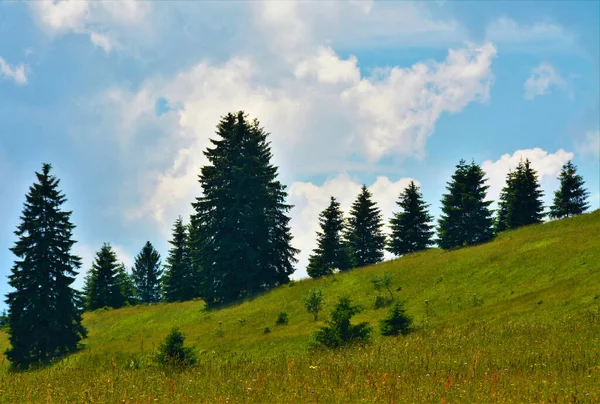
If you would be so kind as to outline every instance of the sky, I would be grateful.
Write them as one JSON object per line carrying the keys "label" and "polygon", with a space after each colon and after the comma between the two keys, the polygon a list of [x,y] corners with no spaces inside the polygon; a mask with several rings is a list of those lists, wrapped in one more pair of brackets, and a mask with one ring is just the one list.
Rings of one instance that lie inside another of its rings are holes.
{"label": "sky", "polygon": [[593,210],[600,208],[600,1],[473,2],[313,1],[222,2],[198,1],[38,1],[32,2],[0,1],[0,210],[0,295],[8,292],[7,278],[15,258],[11,252],[25,197],[43,163],[50,163],[68,200],[64,207],[73,211],[75,251],[84,261],[75,286],[79,287],[102,243],[110,241],[121,261],[130,266],[147,240],[166,258],[173,223],[179,214],[188,220],[193,200],[203,192],[196,178],[207,159],[203,154],[221,116],[240,109],[257,118],[269,133],[281,180],[287,187],[294,246],[301,250],[294,278],[306,277],[307,258],[315,245],[319,214],[333,195],[347,211],[363,183],[369,187],[386,221],[396,210],[397,197],[411,180],[419,184],[434,217],[439,215],[441,197],[459,159],[473,160],[484,168],[490,187],[487,199],[496,200],[510,168],[515,168],[520,158],[529,158],[539,175],[546,205],[550,205],[561,166],[571,159],[586,182]]}

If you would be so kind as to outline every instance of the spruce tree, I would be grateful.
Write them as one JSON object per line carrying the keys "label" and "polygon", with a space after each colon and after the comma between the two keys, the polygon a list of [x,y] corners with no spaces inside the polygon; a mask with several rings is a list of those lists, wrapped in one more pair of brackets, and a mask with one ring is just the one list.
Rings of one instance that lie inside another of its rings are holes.
{"label": "spruce tree", "polygon": [[78,292],[71,287],[81,265],[81,258],[72,254],[71,249],[76,241],[72,239],[72,232],[75,226],[70,222],[71,212],[60,209],[67,199],[58,188],[60,180],[50,174],[51,164],[44,164],[41,173],[36,173],[38,182],[30,187],[19,224],[15,233],[18,239],[11,250],[17,258],[9,276],[9,284],[15,289],[7,294],[9,334],[10,347],[6,352],[6,356],[15,368],[26,369],[32,364],[44,362],[77,349],[81,339],[86,337],[86,331],[82,324],[81,312],[78,307]]}
{"label": "spruce tree", "polygon": [[568,217],[580,214],[586,211],[590,206],[587,202],[589,193],[583,186],[585,183],[581,175],[577,174],[576,167],[570,160],[562,168],[559,176],[560,184],[560,188],[555,193],[553,203],[550,209],[550,217],[555,219],[558,218]]}
{"label": "spruce tree", "polygon": [[448,193],[443,195],[442,202],[442,214],[439,220],[438,229],[438,245],[444,249],[467,246],[485,242],[493,239],[492,214],[489,208],[491,201],[485,201],[486,192],[489,186],[485,185],[484,173],[482,169],[473,162],[469,165],[461,159],[447,187]]}
{"label": "spruce tree", "polygon": [[117,268],[117,272],[116,276],[121,292],[125,299],[125,303],[131,305],[136,304],[138,300],[137,296],[137,292],[133,278],[132,274],[128,273],[126,267],[124,263],[120,263]]}
{"label": "spruce tree", "polygon": [[511,171],[507,175],[506,185],[501,192],[500,197],[498,215],[496,222],[496,232],[542,222],[543,215],[543,204],[542,200],[543,194],[538,181],[536,171],[532,168],[528,159],[520,161],[515,171]]}
{"label": "spruce tree", "polygon": [[199,181],[203,189],[203,196],[199,197],[193,205],[195,212],[191,221],[193,228],[190,237],[194,244],[191,248],[193,265],[201,272],[202,296],[209,306],[229,302],[289,282],[289,277],[294,271],[295,255],[298,251],[291,246],[292,238],[288,213],[292,206],[285,204],[287,193],[283,184],[277,180],[278,168],[271,164],[272,154],[267,134],[256,119],[250,123],[243,111],[236,114],[228,113],[217,125],[217,139],[210,139],[214,146],[204,152],[210,164],[202,167]]}
{"label": "spruce tree", "polygon": [[161,264],[160,255],[149,241],[147,241],[140,253],[135,257],[135,261],[132,273],[133,278],[137,291],[138,298],[141,303],[152,303],[160,301],[161,293],[161,284],[160,277],[162,272],[160,268]]}
{"label": "spruce tree", "polygon": [[169,250],[169,255],[166,260],[165,271],[162,278],[164,299],[168,302],[183,301],[190,300],[198,296],[198,277],[192,270],[189,247],[187,230],[180,215],[174,224],[172,240],[168,242],[174,247]]}
{"label": "spruce tree", "polygon": [[377,263],[383,261],[383,253],[385,246],[385,236],[382,231],[383,224],[381,212],[372,199],[372,195],[364,184],[360,193],[352,206],[350,211],[345,233],[352,266],[357,267],[361,267]]}
{"label": "spruce tree", "polygon": [[309,264],[307,268],[307,274],[313,278],[331,274],[334,269],[345,270],[350,269],[351,265],[348,246],[343,239],[344,222],[343,213],[340,208],[340,205],[334,197],[331,197],[329,206],[319,214],[319,218],[321,231],[317,232],[317,247],[309,258]]}
{"label": "spruce tree", "polygon": [[86,305],[89,310],[94,310],[104,307],[118,308],[124,306],[126,301],[118,276],[119,265],[116,254],[109,243],[104,243],[100,250],[97,252],[95,260],[86,279],[86,293],[87,291]]}
{"label": "spruce tree", "polygon": [[388,251],[396,255],[401,255],[425,249],[432,245],[433,229],[433,225],[428,224],[434,219],[428,212],[428,205],[424,202],[423,197],[418,186],[412,180],[410,183],[400,195],[397,204],[402,210],[394,214],[390,221],[391,234],[388,246]]}

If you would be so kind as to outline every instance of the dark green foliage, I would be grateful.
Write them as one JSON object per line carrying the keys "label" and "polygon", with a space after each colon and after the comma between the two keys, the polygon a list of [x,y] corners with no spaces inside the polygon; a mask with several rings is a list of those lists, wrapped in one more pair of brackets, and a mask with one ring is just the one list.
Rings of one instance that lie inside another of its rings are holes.
{"label": "dark green foliage", "polygon": [[42,173],[36,173],[38,183],[34,183],[29,189],[19,225],[15,233],[18,239],[11,250],[17,258],[9,276],[9,284],[14,290],[7,294],[6,302],[9,306],[8,321],[11,347],[6,352],[6,356],[15,368],[24,369],[35,363],[43,363],[77,349],[81,339],[86,337],[86,331],[82,324],[79,293],[70,286],[74,281],[81,264],[81,258],[71,254],[72,247],[76,241],[72,239],[72,232],[75,226],[70,222],[71,212],[61,210],[61,205],[67,200],[58,188],[59,180],[50,174],[51,166],[44,163]]}
{"label": "dark green foliage", "polygon": [[196,357],[194,348],[188,347],[184,347],[185,335],[175,327],[174,327],[164,340],[159,346],[156,357],[157,362],[161,365],[166,366],[185,367],[196,363]]}
{"label": "dark green foliage", "polygon": [[428,224],[433,221],[433,217],[427,211],[428,206],[424,201],[418,186],[412,180],[407,188],[400,194],[397,204],[402,210],[394,214],[390,221],[391,234],[388,245],[388,251],[396,255],[401,255],[422,250],[427,248],[433,244],[433,225]]}
{"label": "dark green foliage", "polygon": [[263,329],[263,333],[266,334],[270,333],[271,331],[272,330],[268,327],[266,327]]}
{"label": "dark green foliage", "polygon": [[508,229],[514,229],[523,226],[542,222],[543,216],[543,204],[542,200],[543,194],[538,181],[536,171],[530,165],[530,160],[520,161],[515,171],[510,171],[507,175],[506,185],[502,190],[500,197],[498,215],[496,222],[496,232]]}
{"label": "dark green foliage", "polygon": [[93,310],[106,306],[113,308],[118,308],[125,305],[126,300],[118,274],[120,265],[118,264],[116,254],[109,243],[105,243],[97,253],[93,264],[86,278],[86,309]]}
{"label": "dark green foliage", "polygon": [[322,308],[324,300],[323,293],[321,289],[311,289],[306,297],[305,296],[304,303],[306,308],[309,313],[313,314],[314,318],[314,321],[318,321],[318,314]]}
{"label": "dark green foliage", "polygon": [[138,297],[141,303],[152,303],[160,301],[160,292],[161,286],[160,277],[162,272],[160,268],[161,267],[160,256],[151,243],[147,241],[140,253],[136,256],[132,274],[136,288]]}
{"label": "dark green foliage", "polygon": [[[392,290],[393,277],[390,273],[386,272],[380,276],[382,277],[374,276],[371,278],[371,282],[378,293],[375,299],[374,308],[377,309],[387,306],[394,301],[394,296]],[[387,291],[390,297],[384,297],[381,293]]]}
{"label": "dark green foliage", "polygon": [[283,311],[278,313],[275,324],[278,325],[287,325],[288,323],[288,316],[287,312]]}
{"label": "dark green foliage", "polygon": [[363,308],[358,305],[354,305],[348,297],[342,297],[334,309],[331,314],[332,318],[328,323],[328,327],[323,327],[318,331],[314,333],[314,340],[318,343],[331,348],[337,348],[346,345],[365,342],[369,341],[372,328],[369,323],[365,322],[355,325],[350,323],[351,317],[361,312]]}
{"label": "dark green foliage", "polygon": [[560,184],[560,188],[555,193],[553,203],[549,213],[551,218],[560,218],[574,216],[585,212],[590,206],[587,200],[589,193],[583,186],[585,182],[581,176],[577,174],[575,166],[569,160],[562,168],[559,176]]}
{"label": "dark green foliage", "polygon": [[210,139],[214,146],[204,152],[210,164],[202,167],[199,181],[203,189],[203,196],[199,197],[193,205],[195,212],[191,221],[191,251],[193,265],[201,269],[202,296],[209,306],[233,301],[289,282],[289,275],[294,272],[295,255],[298,251],[291,246],[292,237],[287,214],[292,206],[285,204],[287,193],[284,185],[277,180],[277,167],[271,164],[272,155],[267,133],[260,126],[258,121],[249,122],[246,115],[241,111],[236,114],[229,113],[221,119],[217,127],[218,140]]}
{"label": "dark green foliage", "polygon": [[182,218],[179,216],[174,225],[172,239],[168,242],[173,246],[169,251],[169,255],[166,260],[165,271],[162,278],[164,300],[168,302],[183,301],[187,301],[199,296],[199,289],[200,283],[198,271],[192,269],[187,229],[183,224]]}
{"label": "dark green foliage", "polygon": [[404,307],[404,302],[396,302],[385,318],[380,321],[380,331],[382,336],[388,336],[405,335],[409,333],[412,322],[412,318],[406,314]]}
{"label": "dark green foliage", "polygon": [[135,305],[138,301],[137,291],[135,285],[132,274],[128,273],[124,264],[120,263],[117,269],[117,276],[116,274],[118,284],[125,299],[125,305]]}
{"label": "dark green foliage", "polygon": [[368,191],[367,187],[363,185],[360,193],[351,208],[345,234],[351,261],[353,267],[361,267],[374,264],[382,261],[385,244],[385,237],[382,231],[383,222],[380,209],[376,207],[376,203],[372,199],[372,194]]}
{"label": "dark green foliage", "polygon": [[452,178],[447,187],[448,193],[443,195],[442,204],[442,214],[439,220],[438,233],[438,246],[444,249],[467,246],[481,243],[491,240],[494,236],[492,225],[493,225],[492,214],[489,208],[491,201],[485,201],[486,192],[489,186],[485,185],[484,173],[482,169],[473,162],[469,165],[462,159],[457,166]]}
{"label": "dark green foliage", "polygon": [[342,238],[342,233],[344,229],[344,220],[340,205],[333,196],[331,197],[330,204],[319,216],[321,231],[317,233],[317,247],[309,258],[309,264],[307,268],[308,275],[315,278],[333,273],[333,269],[346,270],[351,267],[349,254],[347,246]]}

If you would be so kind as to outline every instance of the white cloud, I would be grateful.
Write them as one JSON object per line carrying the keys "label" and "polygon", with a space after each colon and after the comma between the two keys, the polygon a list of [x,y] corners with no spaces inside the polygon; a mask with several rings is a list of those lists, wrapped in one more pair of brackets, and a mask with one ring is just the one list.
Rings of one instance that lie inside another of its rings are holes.
{"label": "white cloud", "polygon": [[531,100],[537,96],[547,94],[551,86],[555,86],[560,88],[564,88],[566,84],[564,80],[553,66],[546,62],[542,62],[539,66],[533,68],[530,76],[524,84],[524,88],[525,92],[524,97]]}
{"label": "white cloud", "polygon": [[[331,196],[335,197],[346,215],[360,191],[362,184],[354,178],[345,173],[341,173],[336,176],[328,179],[321,186],[308,182],[294,182],[289,189],[289,203],[295,205],[291,212],[291,224],[293,237],[293,245],[301,250],[298,259],[297,271],[293,274],[295,279],[306,277],[306,267],[308,263],[308,257],[316,246],[316,232],[320,229],[318,215],[329,205]],[[410,178],[403,178],[395,182],[384,176],[379,176],[374,183],[367,186],[373,195],[373,199],[381,210],[386,228],[392,213],[397,211],[396,201],[401,191],[405,189],[411,180]]]}
{"label": "white cloud", "polygon": [[137,25],[143,21],[151,7],[148,3],[136,0],[104,1],[80,0],[75,1],[63,0],[41,0],[30,3],[31,9],[41,25],[50,35],[63,35],[71,32],[88,36],[93,44],[100,47],[107,53],[120,44],[116,37],[122,31],[126,31],[129,27]]}
{"label": "white cloud", "polygon": [[580,139],[576,141],[576,145],[578,153],[584,156],[589,155],[596,158],[600,156],[600,128],[595,130],[590,130],[585,132],[584,136]]}
{"label": "white cloud", "polygon": [[520,24],[513,20],[507,17],[501,17],[491,22],[486,26],[485,35],[486,40],[501,44],[525,44],[527,43],[540,45],[546,43],[563,46],[568,46],[573,44],[575,40],[572,34],[568,32],[559,24],[549,21],[540,21],[530,24]]}
{"label": "white cloud", "polygon": [[360,79],[360,71],[357,66],[357,59],[353,56],[346,60],[341,60],[331,48],[320,47],[314,56],[303,60],[298,63],[294,73],[297,78],[314,77],[320,82],[326,84],[349,83],[357,83]]}
{"label": "white cloud", "polygon": [[15,83],[19,85],[23,85],[27,84],[26,66],[23,64],[16,66],[12,66],[7,63],[1,56],[0,58],[0,77],[5,77],[14,80]]}
{"label": "white cloud", "polygon": [[506,182],[506,176],[511,169],[514,170],[522,157],[524,161],[527,157],[531,162],[531,167],[537,171],[541,187],[544,192],[546,200],[551,200],[550,196],[556,187],[557,181],[556,179],[563,165],[574,157],[573,153],[560,149],[553,154],[539,148],[516,150],[512,155],[508,154],[504,154],[496,161],[487,160],[483,162],[481,166],[485,173],[488,180],[487,184],[491,187],[488,190],[487,199],[497,201],[500,193]]}

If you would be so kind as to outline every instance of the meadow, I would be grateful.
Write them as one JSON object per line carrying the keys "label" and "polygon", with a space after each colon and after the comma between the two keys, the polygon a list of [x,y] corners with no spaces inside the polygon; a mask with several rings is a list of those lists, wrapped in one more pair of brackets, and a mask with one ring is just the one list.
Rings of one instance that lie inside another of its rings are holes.
{"label": "meadow", "polygon": [[[372,266],[315,280],[298,281],[243,302],[215,310],[206,310],[202,301],[134,307],[85,313],[84,322],[89,334],[81,351],[42,369],[18,373],[10,372],[5,359],[0,368],[0,402],[172,403],[293,402],[335,403],[350,402],[421,403],[486,402],[503,403],[600,402],[600,210],[588,214],[505,232],[488,244],[454,251],[429,250]],[[310,348],[311,334],[325,323],[338,297],[346,294],[366,308],[352,322],[369,321],[375,328],[372,343],[334,351]],[[387,308],[374,309],[373,303],[377,294],[370,280],[387,272],[393,276],[395,298],[405,300],[407,312],[415,319],[415,331],[405,337],[381,337],[376,324],[387,314]],[[154,350],[174,325],[187,335],[186,345],[197,348],[198,364],[183,371],[160,368],[153,360]],[[322,288],[327,301],[316,323],[302,303],[310,288]],[[288,325],[274,325],[278,312],[287,311],[290,320]],[[4,333],[0,335],[2,352],[9,345]]]}

